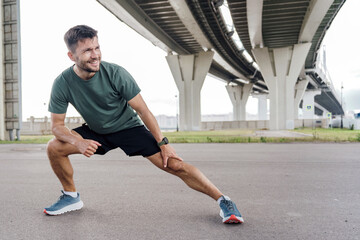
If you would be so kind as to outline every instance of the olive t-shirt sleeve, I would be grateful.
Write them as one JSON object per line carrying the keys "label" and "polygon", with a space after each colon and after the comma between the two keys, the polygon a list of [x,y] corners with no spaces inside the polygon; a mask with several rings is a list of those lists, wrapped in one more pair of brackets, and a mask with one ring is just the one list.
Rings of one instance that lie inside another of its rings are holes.
{"label": "olive t-shirt sleeve", "polygon": [[135,97],[141,90],[134,79],[130,74],[128,71],[121,67],[119,67],[117,79],[118,83],[116,84],[119,88],[118,90],[121,96],[127,101],[128,101]]}
{"label": "olive t-shirt sleeve", "polygon": [[61,81],[62,80],[61,78],[57,78],[54,82],[52,87],[50,99],[48,107],[48,111],[52,113],[61,114],[66,113],[68,106],[68,102],[66,99],[66,97],[62,89],[65,86],[62,86]]}

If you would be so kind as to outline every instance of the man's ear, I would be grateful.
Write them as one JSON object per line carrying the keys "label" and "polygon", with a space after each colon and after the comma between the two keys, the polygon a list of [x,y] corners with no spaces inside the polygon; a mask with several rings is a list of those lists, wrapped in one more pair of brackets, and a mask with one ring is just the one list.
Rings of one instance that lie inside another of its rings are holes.
{"label": "man's ear", "polygon": [[67,54],[69,58],[73,61],[75,61],[75,57],[73,55],[71,51],[67,51],[69,52]]}

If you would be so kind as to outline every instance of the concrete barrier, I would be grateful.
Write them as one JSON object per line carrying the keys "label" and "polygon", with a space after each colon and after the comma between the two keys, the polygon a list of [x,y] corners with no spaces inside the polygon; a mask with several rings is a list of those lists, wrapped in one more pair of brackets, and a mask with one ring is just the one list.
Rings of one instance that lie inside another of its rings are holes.
{"label": "concrete barrier", "polygon": [[269,121],[267,120],[261,120],[257,121],[226,121],[206,122],[202,122],[201,125],[201,130],[215,130],[236,129],[268,129],[269,127]]}
{"label": "concrete barrier", "polygon": [[[269,120],[253,120],[249,121],[217,121],[201,122],[201,130],[214,130],[237,129],[269,129]],[[52,134],[51,129],[51,123],[49,117],[39,118],[30,117],[27,121],[22,123],[21,135],[48,135]],[[298,119],[294,121],[295,128],[309,127],[310,128],[329,128],[328,119]],[[70,129],[76,128],[85,122],[81,117],[67,117],[65,120],[65,125]]]}
{"label": "concrete barrier", "polygon": [[[201,130],[214,130],[237,129],[269,129],[269,120],[252,120],[250,121],[224,121],[202,122],[201,125]],[[300,128],[304,127],[311,128],[328,128],[329,126],[329,120],[325,118],[326,119],[295,119],[294,124],[295,128]]]}
{"label": "concrete barrier", "polygon": [[[360,119],[352,119],[344,118],[343,121],[343,128],[347,128],[349,129],[353,127],[354,130],[360,130]],[[336,128],[340,128],[341,126],[341,119],[337,118],[338,119],[333,119],[332,124],[333,127]]]}
{"label": "concrete barrier", "polygon": [[[26,122],[22,122],[21,136],[22,135],[50,135],[52,134],[51,129],[51,123],[49,117],[39,118],[29,117]],[[70,129],[76,128],[77,127],[81,125],[85,122],[81,117],[68,117],[66,118],[65,119],[65,125]]]}

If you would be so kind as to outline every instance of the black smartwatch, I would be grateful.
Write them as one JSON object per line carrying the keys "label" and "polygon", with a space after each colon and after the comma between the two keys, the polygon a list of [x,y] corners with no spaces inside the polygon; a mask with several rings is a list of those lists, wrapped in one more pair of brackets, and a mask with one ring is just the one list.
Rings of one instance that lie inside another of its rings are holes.
{"label": "black smartwatch", "polygon": [[165,137],[164,137],[161,142],[158,143],[158,145],[159,147],[163,145],[165,145],[169,143],[168,139]]}

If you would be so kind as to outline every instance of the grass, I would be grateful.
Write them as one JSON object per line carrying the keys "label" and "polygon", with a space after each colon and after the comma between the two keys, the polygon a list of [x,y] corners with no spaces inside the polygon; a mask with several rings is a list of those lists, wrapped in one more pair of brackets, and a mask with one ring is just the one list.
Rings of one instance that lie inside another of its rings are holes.
{"label": "grass", "polygon": [[20,136],[21,141],[14,140],[16,141],[0,141],[0,144],[36,144],[44,144],[48,142],[48,141],[54,137],[53,135],[38,135],[36,136]]}
{"label": "grass", "polygon": [[168,138],[170,142],[177,143],[210,143],[214,142],[219,143],[277,143],[300,142],[360,142],[360,130],[336,129],[321,129],[304,128],[292,130],[295,132],[311,135],[299,138],[279,137],[271,137],[255,136],[255,130],[241,129],[232,130],[210,131],[186,132],[165,132],[164,135]]}
{"label": "grass", "polygon": [[330,142],[360,142],[360,130],[340,129],[341,128],[325,129],[319,128],[313,129],[309,128],[306,128],[302,129],[297,129],[293,131],[298,132],[309,134],[313,135],[313,141]]}
{"label": "grass", "polygon": [[220,131],[211,131],[189,132],[167,132],[163,133],[169,140],[170,142],[175,143],[265,143],[269,142],[276,143],[286,142],[305,141],[311,141],[312,137],[306,137],[299,139],[292,138],[288,138],[280,137],[282,138],[270,137],[263,137],[255,136],[255,130],[222,130]]}
{"label": "grass", "polygon": [[[316,129],[306,128],[292,130],[295,132],[308,134],[309,136],[299,138],[273,137],[255,136],[255,130],[241,129],[230,130],[212,131],[182,132],[164,132],[163,134],[173,143],[278,143],[301,142],[360,142],[360,130],[338,129],[337,128],[331,129],[326,129],[318,128]],[[28,143],[39,144],[45,144],[54,136],[50,135],[45,135],[43,136],[21,136],[21,141],[0,141],[0,144],[7,144],[11,143],[13,144],[20,143],[24,144]]]}
{"label": "grass", "polygon": [[162,133],[168,138],[170,142],[177,143],[210,143],[214,142],[219,143],[227,143],[231,142],[236,143],[240,143],[249,142],[249,136],[253,134],[253,130],[241,129],[234,130],[210,131],[183,132],[166,132]]}

